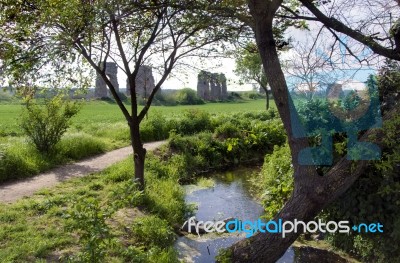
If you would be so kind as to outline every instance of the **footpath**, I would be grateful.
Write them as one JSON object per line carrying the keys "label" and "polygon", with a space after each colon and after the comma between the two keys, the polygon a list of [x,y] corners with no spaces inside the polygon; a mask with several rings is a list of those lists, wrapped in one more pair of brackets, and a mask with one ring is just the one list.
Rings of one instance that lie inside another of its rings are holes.
{"label": "footpath", "polygon": [[[127,158],[133,151],[131,146],[122,148],[97,156],[93,157],[74,163],[61,166],[39,175],[30,178],[19,180],[1,185],[0,186],[0,202],[11,203],[26,196],[30,196],[39,190],[52,187],[68,179],[76,177],[82,177],[92,173],[99,172],[110,166]],[[145,143],[144,147],[148,151],[155,150],[167,141],[159,141],[157,142]]]}

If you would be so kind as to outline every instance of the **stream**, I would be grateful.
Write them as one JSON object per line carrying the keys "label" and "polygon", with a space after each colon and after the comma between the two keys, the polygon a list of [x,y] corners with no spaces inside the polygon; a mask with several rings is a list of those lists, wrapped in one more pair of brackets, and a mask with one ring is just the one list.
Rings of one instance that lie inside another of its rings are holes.
{"label": "stream", "polygon": [[[251,185],[248,180],[252,174],[258,170],[246,168],[214,175],[211,177],[215,182],[214,187],[204,188],[198,186],[190,185],[185,186],[187,203],[196,203],[197,209],[195,212],[196,220],[201,221],[210,221],[223,220],[227,218],[236,218],[240,220],[245,220],[256,221],[262,214],[264,210],[262,206],[253,199],[249,190]],[[237,241],[245,238],[245,233],[220,234],[214,233],[210,233],[201,236],[193,235],[182,236],[177,239],[175,246],[179,254],[179,258],[184,262],[205,263],[215,262],[215,257],[221,248],[227,248]],[[324,258],[324,262],[346,262],[348,261],[328,251],[307,247],[297,248],[291,246],[277,263],[313,263],[322,262],[320,257]]]}

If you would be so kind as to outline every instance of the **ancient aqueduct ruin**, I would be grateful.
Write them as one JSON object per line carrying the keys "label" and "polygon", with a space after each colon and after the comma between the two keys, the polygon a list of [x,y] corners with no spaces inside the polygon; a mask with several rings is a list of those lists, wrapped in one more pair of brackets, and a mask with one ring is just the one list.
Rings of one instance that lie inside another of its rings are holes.
{"label": "ancient aqueduct ruin", "polygon": [[[227,80],[224,74],[213,73],[206,71],[201,71],[198,75],[197,93],[200,98],[207,101],[214,100],[224,100],[228,98],[227,87]],[[147,98],[155,87],[155,80],[152,72],[152,68],[148,66],[140,66],[136,81],[136,94],[144,98]],[[119,85],[117,76],[118,70],[117,64],[113,62],[107,62],[105,72],[111,82],[115,88],[118,93],[119,91]],[[95,97],[100,98],[111,97],[111,95],[106,84],[100,75],[97,74],[95,89]],[[126,83],[126,95],[130,96],[130,90],[128,80]]]}

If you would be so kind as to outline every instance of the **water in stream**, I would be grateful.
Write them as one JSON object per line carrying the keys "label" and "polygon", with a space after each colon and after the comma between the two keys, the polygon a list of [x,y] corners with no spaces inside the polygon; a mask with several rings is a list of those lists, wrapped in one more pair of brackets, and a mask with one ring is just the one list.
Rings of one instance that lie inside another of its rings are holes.
{"label": "water in stream", "polygon": [[[195,186],[186,186],[186,203],[196,203],[198,209],[195,215],[197,220],[202,221],[211,221],[222,220],[228,218],[236,218],[242,220],[256,221],[263,212],[263,207],[254,200],[249,192],[250,186],[248,179],[256,170],[246,168],[219,174],[212,177],[215,181],[214,187],[202,189]],[[237,241],[245,238],[245,234],[216,234],[212,233],[200,236],[191,235],[178,238],[175,245],[180,255],[180,259],[185,262],[206,263],[215,262],[214,258],[218,253],[219,249],[228,247]],[[321,262],[320,252],[311,248],[307,250],[290,247],[278,263],[304,263]],[[347,262],[341,258],[328,258],[325,262]],[[316,261],[311,260],[314,257]]]}

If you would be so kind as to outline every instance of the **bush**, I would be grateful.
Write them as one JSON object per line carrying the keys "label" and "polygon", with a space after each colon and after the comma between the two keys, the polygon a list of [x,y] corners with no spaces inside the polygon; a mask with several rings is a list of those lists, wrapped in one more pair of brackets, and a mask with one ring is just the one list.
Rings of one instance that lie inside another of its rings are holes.
{"label": "bush", "polygon": [[188,135],[194,134],[199,132],[209,130],[207,131],[212,131],[213,129],[210,114],[206,112],[198,110],[189,110],[185,111],[181,119],[178,123],[177,131],[179,134]]}
{"label": "bush", "polygon": [[352,232],[349,234],[339,234],[329,235],[328,239],[333,245],[359,256],[366,262],[398,262],[394,259],[400,259],[400,182],[400,132],[398,128],[400,125],[400,117],[396,116],[391,119],[383,123],[382,133],[378,135],[381,139],[382,157],[379,161],[371,162],[358,179],[342,197],[324,210],[323,216],[331,220],[341,220],[345,219],[350,221],[350,225],[358,225],[361,223],[381,223],[384,227],[384,232],[377,234]]}
{"label": "bush", "polygon": [[106,254],[106,249],[111,243],[111,236],[110,229],[106,222],[107,219],[110,218],[113,212],[111,209],[106,210],[100,206],[99,201],[93,198],[82,198],[70,209],[64,217],[67,219],[66,231],[77,231],[79,234],[79,240],[83,247],[82,253],[78,255],[79,261],[96,263],[97,262],[101,262]]}
{"label": "bush", "polygon": [[141,138],[143,142],[155,141],[162,140],[168,138],[169,132],[168,126],[167,128],[167,123],[164,117],[156,112],[152,114],[149,118],[144,120],[141,126]]}
{"label": "bush", "polygon": [[79,112],[79,108],[77,102],[71,102],[64,100],[60,94],[50,99],[45,99],[44,105],[40,105],[31,99],[27,100],[22,117],[21,127],[25,133],[41,153],[47,153],[54,149],[55,145],[60,141],[62,136],[70,125],[70,119]]}
{"label": "bush", "polygon": [[269,219],[273,218],[285,204],[293,190],[293,173],[294,173],[291,161],[291,154],[289,146],[287,144],[283,146],[276,146],[272,154],[265,155],[265,160],[261,172],[262,182],[259,186],[259,190],[263,190],[262,201],[266,212],[265,217]]}
{"label": "bush", "polygon": [[235,125],[229,122],[226,122],[216,128],[215,133],[216,137],[220,139],[232,138],[240,136],[240,132],[239,128]]}
{"label": "bush", "polygon": [[196,91],[193,90],[189,88],[185,88],[183,89],[178,91],[176,95],[176,100],[178,104],[185,105],[195,105],[204,104],[204,101],[200,98],[197,96]]}

